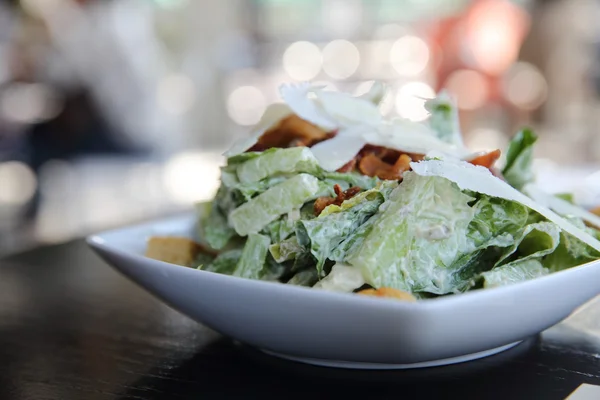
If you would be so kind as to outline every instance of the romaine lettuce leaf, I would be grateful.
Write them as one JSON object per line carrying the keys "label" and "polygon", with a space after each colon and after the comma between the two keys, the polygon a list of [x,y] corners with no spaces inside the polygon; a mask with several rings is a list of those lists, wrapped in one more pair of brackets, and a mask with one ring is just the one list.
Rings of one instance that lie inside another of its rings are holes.
{"label": "romaine lettuce leaf", "polygon": [[289,284],[301,286],[312,286],[319,281],[318,280],[316,269],[306,269],[297,273],[285,283]]}
{"label": "romaine lettuce leaf", "polygon": [[539,259],[555,251],[560,242],[560,228],[555,224],[551,222],[540,222],[533,224],[527,225],[518,236],[513,243],[503,254],[495,265],[500,265],[509,260],[515,259],[521,262],[531,259]]}
{"label": "romaine lettuce leaf", "polygon": [[260,279],[263,272],[270,243],[270,239],[266,236],[257,234],[249,234],[245,244],[240,258],[233,273],[234,276],[252,279]]}
{"label": "romaine lettuce leaf", "polygon": [[[560,235],[560,243],[554,252],[545,257],[542,262],[544,266],[553,272],[562,270],[587,263],[595,260],[600,259],[600,252],[578,239],[563,231]],[[575,217],[567,217],[569,221],[578,227],[596,238],[600,237],[600,233],[593,228],[586,227],[584,221]]]}
{"label": "romaine lettuce leaf", "polygon": [[489,288],[496,287],[510,284],[532,279],[548,274],[550,271],[546,268],[544,268],[540,261],[536,259],[528,259],[524,260],[520,260],[492,269],[491,271],[483,272],[481,276],[483,280],[483,288]]}
{"label": "romaine lettuce leaf", "polygon": [[203,219],[199,225],[202,231],[200,234],[208,244],[211,247],[216,250],[219,250],[225,247],[232,238],[236,235],[235,230],[228,225],[227,219],[216,203],[212,202],[209,213]]}
{"label": "romaine lettuce leaf", "polygon": [[380,209],[380,215],[360,244],[349,250],[346,259],[348,263],[360,269],[367,283],[375,287],[390,287],[411,292],[420,291],[442,294],[453,292],[456,288],[453,277],[456,271],[448,268],[473,245],[468,236],[468,228],[477,211],[468,204],[475,199],[463,193],[454,183],[440,177],[422,177],[410,172],[405,174],[403,182],[391,193],[390,198]]}
{"label": "romaine lettuce leaf", "polygon": [[242,249],[233,249],[220,253],[210,264],[204,265],[199,265],[197,269],[218,273],[229,275],[233,274],[240,259],[242,254]]}
{"label": "romaine lettuce leaf", "polygon": [[468,190],[521,203],[549,220],[557,224],[561,230],[565,231],[599,251],[600,251],[600,241],[592,235],[569,222],[546,207],[534,201],[502,180],[492,175],[487,168],[472,165],[466,162],[452,162],[440,160],[428,160],[410,164],[414,173],[423,176],[433,176],[445,178],[455,183],[463,190]]}
{"label": "romaine lettuce leaf", "polygon": [[357,173],[351,173],[329,172],[323,171],[318,174],[318,177],[331,186],[338,184],[345,190],[351,186],[359,187],[364,190],[375,188],[380,181],[378,177],[371,177]]}
{"label": "romaine lettuce leaf", "polygon": [[293,260],[297,258],[304,253],[308,252],[307,248],[299,244],[296,235],[291,237],[278,243],[272,244],[269,248],[270,253],[275,260],[280,263],[287,261]]}
{"label": "romaine lettuce leaf", "polygon": [[304,172],[315,174],[320,170],[318,162],[309,148],[305,147],[292,147],[294,148],[277,149],[271,152],[265,152],[258,157],[249,160],[241,164],[237,168],[237,175],[240,182],[246,184],[263,180],[264,178],[287,174],[292,174]]}
{"label": "romaine lettuce leaf", "polygon": [[245,236],[251,233],[258,233],[268,224],[277,219],[282,215],[299,208],[306,202],[315,199],[321,189],[320,183],[318,179],[308,174],[299,174],[271,188],[238,207],[230,213],[228,219],[229,225],[233,227],[239,236]]}
{"label": "romaine lettuce leaf", "polygon": [[532,167],[533,161],[533,144],[537,141],[537,137],[533,131],[529,129],[523,129],[515,135],[509,144],[506,159],[506,163],[502,171],[502,175],[511,186],[518,190],[520,190],[528,183],[534,180],[534,176]]}
{"label": "romaine lettuce leaf", "polygon": [[364,285],[365,281],[360,270],[351,266],[340,264],[335,264],[332,268],[331,272],[324,278],[317,282],[313,287],[317,289],[339,292],[350,292]]}
{"label": "romaine lettuce leaf", "polygon": [[351,234],[376,212],[384,200],[383,195],[378,191],[374,189],[361,197],[359,202],[351,198],[348,202],[353,204],[349,207],[342,206],[340,211],[327,214],[308,221],[299,221],[296,228],[296,235],[301,246],[310,247],[311,252],[317,260],[317,270],[320,276],[326,260],[335,248],[340,245],[345,238]]}
{"label": "romaine lettuce leaf", "polygon": [[440,140],[459,146],[464,146],[459,124],[458,108],[454,101],[447,92],[441,92],[436,98],[425,101],[425,108],[431,115],[427,121],[429,125],[436,134]]}

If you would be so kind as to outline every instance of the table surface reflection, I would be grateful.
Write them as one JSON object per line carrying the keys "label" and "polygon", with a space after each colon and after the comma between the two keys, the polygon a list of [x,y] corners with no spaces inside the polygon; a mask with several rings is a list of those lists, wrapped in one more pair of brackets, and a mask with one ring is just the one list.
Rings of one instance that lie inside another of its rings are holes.
{"label": "table surface reflection", "polygon": [[348,371],[309,366],[274,358],[234,342],[195,322],[164,305],[112,269],[89,250],[82,240],[65,244],[40,248],[0,260],[0,399],[114,399],[279,398],[397,398],[408,396],[423,398],[447,398],[456,395],[464,399],[564,399],[583,383],[600,385],[600,298],[593,300],[564,322],[504,353],[472,362],[445,367],[409,371]]}

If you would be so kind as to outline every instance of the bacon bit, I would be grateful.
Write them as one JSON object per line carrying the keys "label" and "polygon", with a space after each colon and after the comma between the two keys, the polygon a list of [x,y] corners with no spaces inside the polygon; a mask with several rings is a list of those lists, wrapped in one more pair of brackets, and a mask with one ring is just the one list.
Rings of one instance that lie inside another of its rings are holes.
{"label": "bacon bit", "polygon": [[345,164],[336,171],[337,172],[346,173],[354,171],[355,167],[356,167],[357,161],[356,157]]}
{"label": "bacon bit", "polygon": [[415,162],[419,162],[423,160],[425,157],[425,155],[424,154],[412,153],[407,153],[407,154],[411,159],[411,160]]}
{"label": "bacon bit", "polygon": [[327,132],[294,114],[284,118],[276,125],[264,133],[258,140],[258,144],[266,149],[274,147],[284,148],[289,146],[291,142],[297,139],[306,145],[309,145],[318,140],[325,140],[328,136]]}
{"label": "bacon bit", "polygon": [[482,155],[478,156],[468,162],[472,163],[471,164],[485,167],[490,169],[501,156],[501,152],[498,148],[497,150],[492,151]]}
{"label": "bacon bit", "polygon": [[600,216],[600,206],[597,207],[591,210],[591,213],[596,215],[599,216]]}
{"label": "bacon bit", "polygon": [[412,294],[407,292],[392,288],[387,287],[383,287],[379,289],[366,289],[358,292],[359,295],[363,295],[376,297],[395,298],[395,299],[409,301],[413,302],[417,300]]}
{"label": "bacon bit", "polygon": [[336,193],[336,197],[323,197],[317,198],[314,204],[314,212],[317,217],[321,212],[328,206],[333,204],[339,206],[345,201],[353,197],[361,191],[361,188],[356,186],[348,188],[345,192],[338,184],[334,184],[334,192]]}
{"label": "bacon bit", "polygon": [[401,154],[393,165],[388,164],[373,154],[369,154],[361,159],[359,165],[359,169],[364,175],[371,176],[375,176],[385,180],[401,180],[404,172],[409,170],[410,168],[411,157],[406,154]]}

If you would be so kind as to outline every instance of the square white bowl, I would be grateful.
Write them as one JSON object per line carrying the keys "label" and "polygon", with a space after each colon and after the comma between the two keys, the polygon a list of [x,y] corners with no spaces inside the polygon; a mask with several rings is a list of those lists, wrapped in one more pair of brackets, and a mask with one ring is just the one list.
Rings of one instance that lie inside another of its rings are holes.
{"label": "square white bowl", "polygon": [[144,254],[148,237],[155,235],[173,235],[195,238],[197,218],[191,213],[89,236],[88,243],[99,255],[116,269],[175,309],[223,334],[272,354],[300,361],[329,366],[359,368],[413,368],[449,364],[486,356],[509,348],[526,338],[535,335],[568,317],[575,309],[600,293],[600,261],[593,262],[528,281],[497,288],[472,291],[467,293],[411,302],[332,292],[284,284],[246,279],[183,267],[147,258]]}

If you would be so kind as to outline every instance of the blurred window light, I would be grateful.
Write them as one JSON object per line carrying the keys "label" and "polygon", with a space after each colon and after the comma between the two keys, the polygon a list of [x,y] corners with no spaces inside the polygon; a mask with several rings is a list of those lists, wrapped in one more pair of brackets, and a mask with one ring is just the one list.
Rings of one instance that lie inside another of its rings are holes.
{"label": "blurred window light", "polygon": [[196,91],[194,83],[188,76],[180,74],[173,74],[165,77],[159,82],[157,90],[157,102],[164,111],[172,115],[179,116],[184,114],[191,109],[196,99]]}
{"label": "blurred window light", "polygon": [[36,83],[13,83],[1,92],[0,103],[0,115],[5,119],[12,122],[29,124],[36,123],[53,118],[62,110],[62,103],[56,91],[47,85]]}
{"label": "blurred window light", "polygon": [[217,191],[219,185],[220,171],[222,164],[222,157],[216,153],[185,152],[176,155],[167,162],[163,171],[163,184],[173,201],[180,204],[187,205],[200,201],[205,201],[211,199]]}
{"label": "blurred window light", "polygon": [[37,185],[37,180],[33,171],[25,163],[14,161],[0,163],[0,203],[4,203],[18,205],[24,204],[30,200],[35,193]]}
{"label": "blurred window light", "polygon": [[393,44],[389,55],[391,64],[398,74],[405,76],[416,76],[425,70],[429,62],[430,54],[427,43],[422,39],[418,37],[410,35],[407,35],[400,38]]}
{"label": "blurred window light", "polygon": [[473,60],[467,60],[485,72],[492,74],[498,74],[503,72],[516,60],[521,45],[521,41],[527,29],[529,22],[528,16],[523,9],[507,0],[483,0],[474,5],[467,20],[467,39],[464,44]]}
{"label": "blurred window light", "polygon": [[346,40],[334,40],[325,46],[322,53],[323,59],[323,69],[327,75],[335,79],[345,79],[353,75],[359,67],[360,61],[360,55],[356,46],[352,43]]}
{"label": "blurred window light", "polygon": [[517,62],[507,72],[502,80],[502,91],[507,100],[522,109],[531,110],[538,108],[546,100],[548,92],[548,88],[546,80],[540,71],[532,64],[525,62]]}
{"label": "blurred window light", "polygon": [[238,124],[246,126],[258,123],[267,106],[265,96],[257,87],[251,86],[241,86],[232,91],[227,100],[227,110],[231,119]]}
{"label": "blurred window light", "polygon": [[482,107],[487,101],[489,94],[489,85],[487,79],[480,73],[476,71],[463,69],[455,71],[449,75],[445,83],[445,88],[455,96],[457,100],[459,108],[466,110],[473,110]]}
{"label": "blurred window light", "polygon": [[282,61],[283,63],[283,68],[290,77],[296,80],[303,81],[310,80],[317,76],[321,70],[323,60],[321,52],[319,48],[316,44],[306,41],[299,41],[291,44],[284,52]]}
{"label": "blurred window light", "polygon": [[477,128],[465,135],[465,143],[468,148],[475,152],[496,150],[497,149],[504,149],[508,143],[508,139],[501,131],[490,128]]}
{"label": "blurred window light", "polygon": [[424,121],[429,115],[424,106],[425,99],[435,97],[435,90],[425,82],[414,81],[405,84],[399,88],[396,96],[395,103],[396,110],[401,117],[414,121]]}

